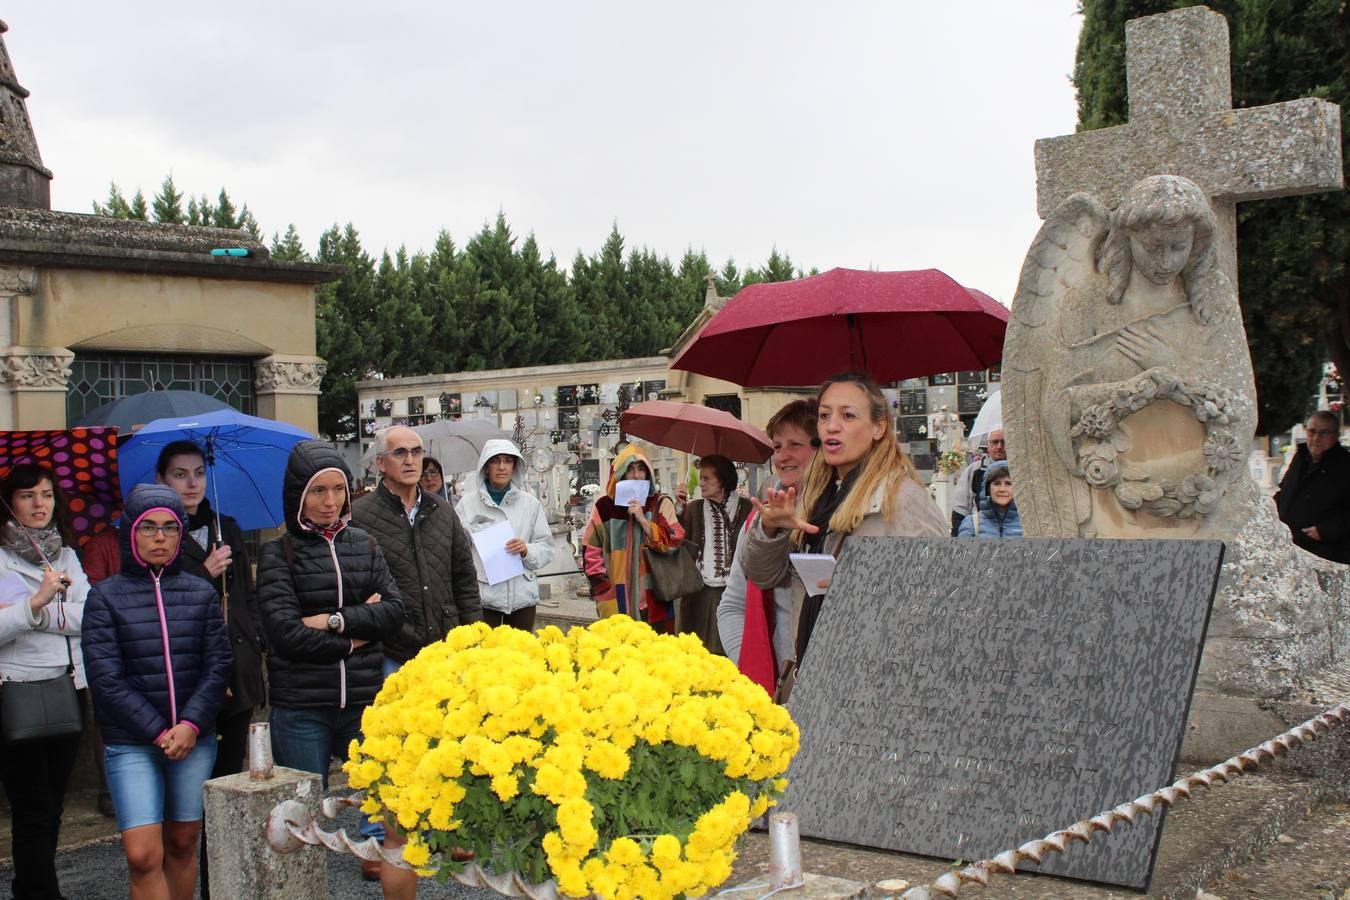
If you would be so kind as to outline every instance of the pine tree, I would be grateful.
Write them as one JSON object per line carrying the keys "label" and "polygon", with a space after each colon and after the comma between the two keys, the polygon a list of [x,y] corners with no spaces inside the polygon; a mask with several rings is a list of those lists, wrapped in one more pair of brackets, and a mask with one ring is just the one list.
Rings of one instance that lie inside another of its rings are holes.
{"label": "pine tree", "polygon": [[333,440],[352,440],[356,431],[356,381],[380,375],[375,362],[384,357],[384,342],[401,340],[398,334],[382,334],[373,326],[377,319],[377,302],[374,289],[374,262],[362,247],[356,230],[350,222],[342,231],[335,225],[321,236],[317,262],[343,265],[344,271],[338,281],[319,286],[316,292],[316,337],[318,354],[328,362],[328,369],[320,385],[319,412],[319,429]]}
{"label": "pine tree", "polygon": [[305,249],[294,224],[289,224],[284,236],[279,237],[274,233],[270,251],[272,258],[285,261],[304,262],[309,261],[309,254]]}
{"label": "pine tree", "polygon": [[189,198],[187,224],[194,226],[213,226],[215,218],[215,207],[204,193],[200,198]]}
{"label": "pine tree", "polygon": [[217,228],[232,229],[237,229],[242,226],[237,211],[224,188],[219,191],[217,204],[212,214],[210,224]]}
{"label": "pine tree", "polygon": [[96,200],[93,204],[93,214],[101,216],[123,219],[131,218],[131,206],[115,182],[110,182],[109,193],[106,204],[100,204]]}
{"label": "pine tree", "polygon": [[154,221],[167,224],[183,224],[186,220],[182,204],[183,194],[177,190],[171,172],[165,178],[158,193],[152,202],[152,210]]}
{"label": "pine tree", "polygon": [[149,211],[147,202],[142,191],[138,188],[127,210],[127,218],[142,221],[148,221],[149,217]]}

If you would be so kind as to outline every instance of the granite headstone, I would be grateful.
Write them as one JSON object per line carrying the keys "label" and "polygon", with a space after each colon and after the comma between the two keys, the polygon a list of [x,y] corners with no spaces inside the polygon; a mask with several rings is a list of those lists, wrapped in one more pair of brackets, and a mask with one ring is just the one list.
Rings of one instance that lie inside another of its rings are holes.
{"label": "granite headstone", "polygon": [[[788,706],[803,735],[781,808],[799,813],[803,835],[951,859],[984,859],[1165,785],[1172,779],[1223,551],[1217,541],[1028,540],[970,541],[854,538],[846,545]],[[1157,815],[1048,859],[1037,871],[1143,889],[1148,885],[1162,822]]]}

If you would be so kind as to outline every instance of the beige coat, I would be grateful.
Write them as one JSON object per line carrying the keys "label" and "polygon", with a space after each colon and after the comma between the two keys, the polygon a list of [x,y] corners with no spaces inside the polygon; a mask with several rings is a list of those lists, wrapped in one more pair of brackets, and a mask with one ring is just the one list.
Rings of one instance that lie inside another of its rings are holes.
{"label": "beige coat", "polygon": [[[852,534],[861,537],[950,537],[950,524],[925,489],[911,479],[906,478],[897,496],[895,514],[889,522],[882,517],[883,492],[878,489],[862,522]],[[743,538],[743,564],[747,578],[765,590],[791,585],[792,595],[792,611],[791,634],[794,647],[799,628],[800,615],[806,596],[806,588],[789,564],[790,532],[784,531],[772,538],[766,537],[758,516]],[[821,551],[838,557],[848,533],[828,532]]]}

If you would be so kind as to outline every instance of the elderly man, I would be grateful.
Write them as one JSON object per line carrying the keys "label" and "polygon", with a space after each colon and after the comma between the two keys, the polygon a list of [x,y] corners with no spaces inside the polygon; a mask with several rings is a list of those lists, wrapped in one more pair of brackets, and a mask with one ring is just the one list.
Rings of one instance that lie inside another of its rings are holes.
{"label": "elderly man", "polygon": [[1283,478],[1275,498],[1280,518],[1290,527],[1295,544],[1321,557],[1335,562],[1350,563],[1350,451],[1339,443],[1340,424],[1336,415],[1328,411],[1317,411],[1306,422],[1307,441],[1298,448]]}
{"label": "elderly man", "polygon": [[[405,619],[401,633],[384,641],[384,673],[386,677],[428,645],[441,640],[455,626],[482,620],[479,592],[472,555],[471,540],[449,501],[420,488],[424,451],[420,436],[409,427],[393,426],[377,437],[377,465],[381,478],[375,489],[353,504],[353,522],[376,539],[405,601]],[[416,873],[368,862],[362,866],[364,878],[381,877],[387,898],[415,895]],[[386,846],[404,843],[391,835]]]}
{"label": "elderly man", "polygon": [[958,477],[952,496],[952,535],[955,536],[962,521],[973,512],[981,489],[986,468],[994,462],[1006,460],[1006,444],[1003,430],[999,428],[991,431],[988,436],[986,453],[963,469]]}

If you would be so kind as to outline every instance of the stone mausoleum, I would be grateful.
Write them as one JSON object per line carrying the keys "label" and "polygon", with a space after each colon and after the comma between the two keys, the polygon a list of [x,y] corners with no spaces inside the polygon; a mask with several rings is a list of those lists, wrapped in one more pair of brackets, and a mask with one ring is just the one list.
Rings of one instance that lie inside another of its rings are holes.
{"label": "stone mausoleum", "polygon": [[[312,432],[317,429],[317,397],[325,363],[315,355],[315,286],[338,277],[336,267],[272,260],[265,247],[243,231],[133,221],[51,210],[51,172],[43,166],[25,103],[30,93],[19,84],[5,47],[0,40],[0,429],[61,428],[78,421],[87,411],[119,397],[156,389],[191,389],[212,395],[245,412],[289,422]],[[247,249],[246,257],[211,256],[216,248]]]}

